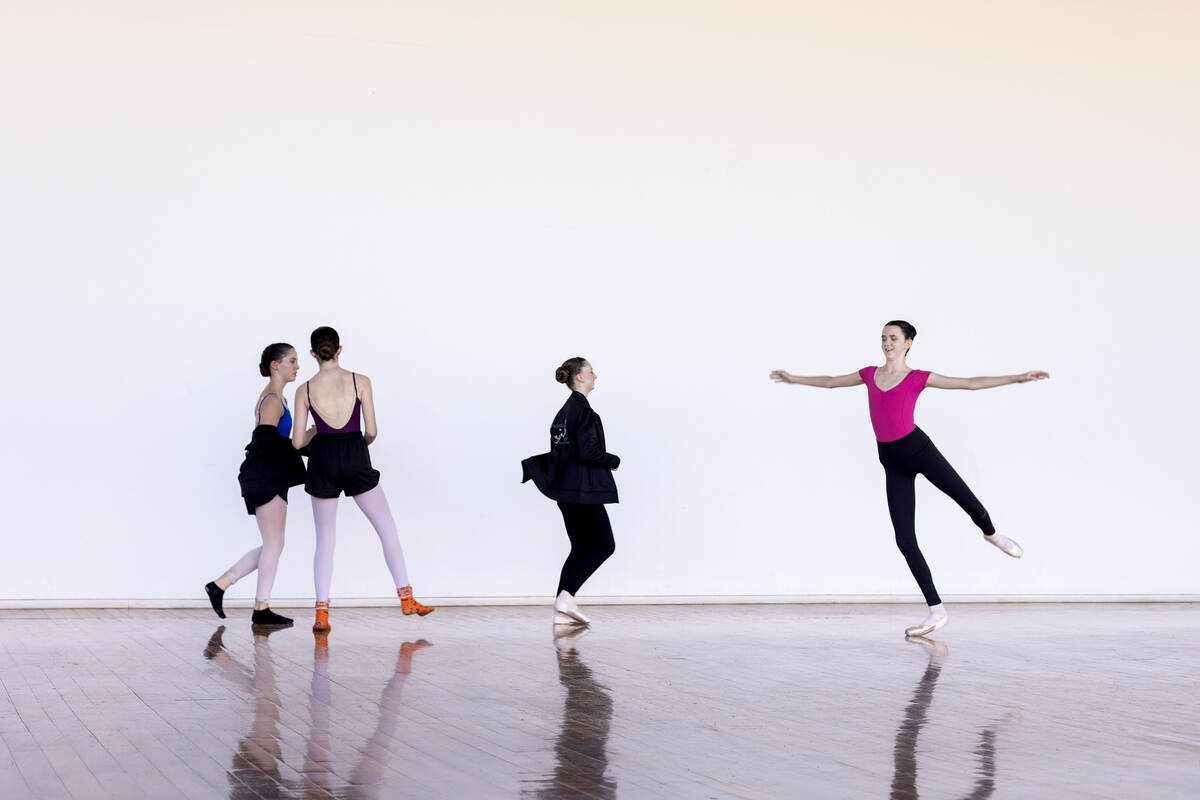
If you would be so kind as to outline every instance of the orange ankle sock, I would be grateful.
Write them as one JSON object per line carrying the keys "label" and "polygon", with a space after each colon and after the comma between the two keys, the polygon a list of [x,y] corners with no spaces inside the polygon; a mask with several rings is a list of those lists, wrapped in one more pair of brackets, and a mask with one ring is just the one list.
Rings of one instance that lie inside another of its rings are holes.
{"label": "orange ankle sock", "polygon": [[315,632],[327,632],[331,630],[331,626],[329,622],[329,601],[318,601],[316,604],[316,618],[312,630]]}
{"label": "orange ankle sock", "polygon": [[397,589],[397,594],[401,601],[402,612],[406,615],[416,614],[423,617],[436,609],[434,607],[421,604],[414,599],[411,585]]}

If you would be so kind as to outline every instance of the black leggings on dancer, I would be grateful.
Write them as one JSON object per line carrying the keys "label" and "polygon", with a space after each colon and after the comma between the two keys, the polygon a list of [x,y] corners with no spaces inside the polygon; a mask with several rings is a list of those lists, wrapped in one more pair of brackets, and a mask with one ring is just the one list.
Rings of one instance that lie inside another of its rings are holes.
{"label": "black leggings on dancer", "polygon": [[604,505],[558,502],[571,544],[571,550],[563,566],[557,592],[565,591],[575,596],[583,584],[616,549],[610,522]]}
{"label": "black leggings on dancer", "polygon": [[917,543],[915,529],[915,477],[922,473],[934,486],[953,499],[986,535],[993,535],[995,531],[987,511],[925,433],[916,427],[913,432],[896,441],[878,443],[880,461],[885,469],[888,506],[895,533],[896,542],[921,590],[928,605],[938,605],[941,601],[933,582],[930,571]]}

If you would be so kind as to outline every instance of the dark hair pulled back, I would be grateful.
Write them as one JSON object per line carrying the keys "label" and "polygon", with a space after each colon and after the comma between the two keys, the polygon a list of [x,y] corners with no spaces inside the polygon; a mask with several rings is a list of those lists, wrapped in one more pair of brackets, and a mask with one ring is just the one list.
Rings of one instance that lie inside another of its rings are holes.
{"label": "dark hair pulled back", "polygon": [[322,326],[312,331],[310,338],[311,349],[320,361],[328,361],[335,358],[340,347],[340,337],[336,330],[328,326]]}
{"label": "dark hair pulled back", "polygon": [[587,362],[585,358],[581,357],[574,357],[566,360],[555,370],[555,380],[560,383],[564,384],[573,389],[573,383],[575,378],[580,372]]}
{"label": "dark hair pulled back", "polygon": [[895,326],[900,328],[906,340],[915,340],[917,333],[916,328],[909,322],[902,320],[893,320],[886,323],[884,327]]}
{"label": "dark hair pulled back", "polygon": [[262,352],[259,368],[260,374],[264,377],[270,377],[270,366],[273,362],[281,360],[285,357],[289,351],[294,349],[292,345],[280,342],[268,345]]}

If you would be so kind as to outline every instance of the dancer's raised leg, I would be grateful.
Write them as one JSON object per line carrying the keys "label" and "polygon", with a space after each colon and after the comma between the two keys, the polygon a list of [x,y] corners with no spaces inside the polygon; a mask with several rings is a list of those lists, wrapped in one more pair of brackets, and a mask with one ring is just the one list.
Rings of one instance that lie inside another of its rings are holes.
{"label": "dancer's raised leg", "polygon": [[980,529],[983,533],[986,540],[1011,557],[1020,558],[1024,550],[1011,538],[997,533],[986,509],[960,476],[932,443],[921,453],[922,462],[920,470],[933,485],[956,502]]}
{"label": "dancer's raised leg", "polygon": [[391,574],[400,599],[403,613],[423,616],[433,611],[434,607],[422,605],[413,598],[403,553],[394,519],[382,487],[378,486],[354,496],[354,500],[373,526],[380,540],[386,563]]}
{"label": "dancer's raised leg", "polygon": [[585,581],[615,552],[615,543],[610,522],[604,505],[558,502],[571,545],[571,549],[561,571],[558,592],[554,605],[556,613],[555,624],[568,622],[568,618],[578,623],[587,624],[591,621],[581,611],[576,604],[575,597]]}

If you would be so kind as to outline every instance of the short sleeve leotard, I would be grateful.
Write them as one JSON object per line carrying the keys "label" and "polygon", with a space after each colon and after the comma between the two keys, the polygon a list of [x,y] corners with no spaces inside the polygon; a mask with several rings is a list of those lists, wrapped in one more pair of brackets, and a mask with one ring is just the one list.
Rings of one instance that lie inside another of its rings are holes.
{"label": "short sleeve leotard", "polygon": [[874,380],[877,367],[868,365],[857,372],[867,386],[870,416],[877,442],[892,442],[900,439],[915,431],[914,412],[917,398],[924,389],[931,372],[923,370],[912,370],[894,387],[886,391],[880,390]]}

